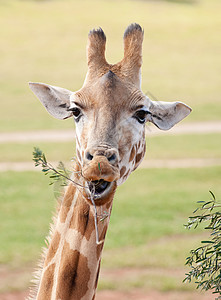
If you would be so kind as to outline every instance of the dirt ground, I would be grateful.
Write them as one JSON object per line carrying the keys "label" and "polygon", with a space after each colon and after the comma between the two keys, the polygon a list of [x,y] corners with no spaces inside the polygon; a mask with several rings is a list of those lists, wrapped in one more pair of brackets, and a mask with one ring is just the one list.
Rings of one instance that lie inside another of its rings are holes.
{"label": "dirt ground", "polygon": [[[202,294],[204,293],[198,292],[199,293],[193,292],[167,292],[163,293],[155,291],[143,292],[145,291],[139,290],[135,290],[133,291],[128,292],[110,291],[100,291],[97,293],[96,300],[210,300],[215,299],[215,297],[208,293]],[[0,294],[0,300],[24,300],[27,295],[28,295],[28,291],[23,291],[21,292],[16,292],[10,293]]]}
{"label": "dirt ground", "polygon": [[[73,141],[75,137],[75,133],[74,129],[60,130],[42,130],[36,131],[14,132],[0,132],[0,143],[29,142],[43,141],[50,142],[58,142]],[[178,124],[172,128],[168,131],[163,131],[150,124],[146,125],[146,136],[166,135],[189,134],[196,134],[221,133],[221,121],[209,121],[207,122],[202,122],[184,123]]]}
{"label": "dirt ground", "polygon": [[[150,287],[148,288],[134,288],[130,287],[128,291],[124,289],[123,291],[117,290],[102,290],[97,292],[96,300],[211,300],[215,299],[215,296],[208,292],[204,293],[194,289],[189,291],[174,290],[169,292],[163,292],[157,291]],[[0,291],[7,290],[7,292],[0,292],[0,300],[24,300],[28,295],[28,289],[22,290],[24,286],[29,286],[30,280],[30,274],[32,274],[33,269],[32,265],[17,269],[11,269],[6,266],[0,266]],[[136,279],[139,275],[164,274],[166,270],[154,268],[155,269],[147,268],[119,268],[115,269],[102,269],[101,273],[101,277],[111,281],[123,278],[131,278],[134,276]],[[184,271],[179,269],[171,271],[173,275],[179,278],[183,276]]]}

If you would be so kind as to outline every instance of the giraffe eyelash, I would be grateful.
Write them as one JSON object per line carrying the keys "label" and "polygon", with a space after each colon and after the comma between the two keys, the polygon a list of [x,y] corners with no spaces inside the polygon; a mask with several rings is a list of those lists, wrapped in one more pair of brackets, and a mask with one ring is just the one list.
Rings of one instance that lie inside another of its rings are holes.
{"label": "giraffe eyelash", "polygon": [[76,122],[78,122],[82,116],[82,112],[81,109],[75,106],[76,107],[72,107],[68,109],[68,111],[72,111],[73,113],[74,118]]}
{"label": "giraffe eyelash", "polygon": [[146,118],[148,114],[150,114],[152,113],[147,110],[141,109],[137,111],[136,112],[133,116],[140,124],[144,124],[146,122]]}

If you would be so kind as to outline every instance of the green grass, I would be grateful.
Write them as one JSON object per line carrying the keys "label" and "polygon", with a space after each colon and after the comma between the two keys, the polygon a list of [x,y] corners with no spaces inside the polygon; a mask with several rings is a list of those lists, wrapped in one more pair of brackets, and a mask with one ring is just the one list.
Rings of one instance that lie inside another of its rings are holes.
{"label": "green grass", "polygon": [[197,201],[202,200],[209,200],[209,195],[208,190],[213,190],[219,199],[221,189],[220,185],[221,167],[215,167],[213,168],[174,170],[168,170],[164,169],[160,170],[140,170],[133,174],[123,186],[118,189],[117,194],[115,198],[114,207],[104,250],[102,267],[105,270],[112,270],[115,268],[122,270],[129,268],[130,272],[118,277],[116,274],[111,277],[105,276],[101,278],[99,285],[100,289],[104,289],[108,286],[114,289],[125,290],[136,287],[163,291],[183,291],[196,289],[194,285],[183,285],[182,281],[187,270],[184,266],[185,262],[185,258],[189,256],[190,250],[199,246],[202,239],[206,239],[205,233],[202,232],[202,227],[198,230],[187,231],[184,227],[188,219],[197,206]]}
{"label": "green grass", "polygon": [[33,154],[34,147],[40,148],[45,154],[49,162],[56,161],[70,161],[75,155],[75,142],[64,142],[60,143],[46,142],[32,142],[30,143],[5,143],[1,144],[0,151],[0,162],[31,162],[33,157],[32,152]]}
{"label": "green grass", "polygon": [[221,134],[195,134],[189,135],[181,135],[169,136],[167,135],[163,136],[147,137],[147,151],[146,158],[149,159],[167,159],[190,158],[221,158]]}
{"label": "green grass", "polygon": [[220,183],[221,167],[210,167],[212,168],[190,169],[177,169],[173,170],[163,169],[152,169],[148,170],[144,169],[136,171],[129,178],[126,183],[119,188],[115,197],[114,206],[109,233],[109,237],[106,244],[107,248],[112,248],[142,245],[165,235],[174,235],[187,233],[183,226],[189,215],[194,209],[198,200],[206,200],[209,196],[208,191],[211,190],[218,196],[221,191]]}
{"label": "green grass", "polygon": [[[124,249],[130,248],[138,257],[139,249],[145,249],[146,245],[154,245],[157,240],[166,236],[171,237],[191,235],[195,232],[188,232],[182,227],[196,205],[197,200],[205,200],[209,197],[208,190],[212,190],[219,196],[221,191],[219,179],[221,172],[219,167],[205,169],[175,170],[141,170],[131,175],[127,182],[118,189],[114,203],[114,207],[105,247],[105,253],[112,252],[112,259],[108,259],[107,265],[117,266],[121,256],[123,265],[129,264],[128,259],[124,258]],[[48,185],[48,180],[42,173],[28,172],[21,173],[11,172],[0,173],[1,191],[1,208],[0,212],[1,226],[1,232],[0,241],[1,247],[0,262],[4,264],[19,265],[36,260],[46,234],[55,202],[52,189]],[[130,265],[139,266],[141,262],[141,256],[140,261],[130,260]],[[119,257],[119,249],[123,250]],[[114,255],[115,249],[118,254]]]}
{"label": "green grass", "polygon": [[48,179],[43,174],[32,172],[21,173],[9,172],[0,173],[1,190],[0,191],[0,221],[1,230],[0,241],[1,246],[0,257],[0,264],[7,264],[20,267],[38,257],[40,250],[44,243],[44,236],[48,233],[49,223],[55,203],[52,188],[48,186]]}
{"label": "green grass", "polygon": [[76,0],[36,1],[3,0],[0,4],[0,31],[2,46],[0,50],[0,62],[1,68],[0,91],[1,106],[0,117],[0,131],[68,128],[72,128],[72,121],[68,120],[63,122],[50,118],[41,105],[28,88],[27,81],[40,81],[76,90],[82,86],[87,69],[85,51],[87,40],[87,35],[90,29],[100,26],[104,29],[107,35],[107,59],[112,63],[119,61],[123,54],[122,36],[126,26],[132,22],[139,22],[145,30],[145,35],[143,53],[143,76],[142,87],[144,92],[150,91],[157,99],[166,101],[181,100],[192,106],[194,110],[188,120],[192,121],[201,120],[215,120],[220,119],[220,69],[221,65],[220,50],[220,32],[221,28],[220,17],[221,2],[217,0],[199,0],[192,4],[164,1],[113,1],[91,0],[80,1]]}
{"label": "green grass", "polygon": [[[147,169],[137,170],[117,191],[103,254],[102,270],[108,274],[100,277],[99,289],[113,289],[126,290],[134,288],[153,289],[162,291],[179,290],[193,290],[193,286],[183,285],[182,280],[187,269],[184,267],[185,259],[188,255],[190,250],[196,247],[202,238],[202,229],[187,231],[184,226],[195,207],[197,201],[210,199],[208,190],[212,190],[219,198],[221,191],[220,181],[221,167],[213,167],[197,169]],[[0,176],[1,187],[0,194],[0,223],[1,229],[0,242],[1,246],[0,257],[0,265],[5,267],[11,275],[5,278],[2,285],[0,285],[0,290],[20,289],[27,287],[31,272],[29,266],[26,271],[26,266],[35,265],[44,244],[44,239],[48,232],[49,225],[55,206],[54,192],[52,187],[48,186],[49,179],[41,173],[31,172],[2,172]],[[9,280],[14,272],[20,274],[21,282],[14,283]],[[124,273],[118,278],[118,269]]]}

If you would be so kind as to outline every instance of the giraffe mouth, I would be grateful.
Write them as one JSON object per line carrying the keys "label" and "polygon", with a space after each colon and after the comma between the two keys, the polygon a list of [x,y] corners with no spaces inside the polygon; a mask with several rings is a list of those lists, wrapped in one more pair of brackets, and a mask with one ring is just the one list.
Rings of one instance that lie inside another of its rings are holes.
{"label": "giraffe mouth", "polygon": [[111,190],[112,190],[113,182],[109,182],[102,179],[98,180],[86,182],[88,183],[88,186],[91,196],[93,196],[95,200],[101,199],[102,198],[108,195]]}

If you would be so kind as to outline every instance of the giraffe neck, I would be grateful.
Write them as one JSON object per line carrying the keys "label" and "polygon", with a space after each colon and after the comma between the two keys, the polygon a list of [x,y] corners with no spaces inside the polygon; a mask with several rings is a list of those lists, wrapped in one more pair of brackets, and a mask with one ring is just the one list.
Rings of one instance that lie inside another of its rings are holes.
{"label": "giraffe neck", "polygon": [[[47,299],[56,300],[89,300],[94,299],[98,280],[101,256],[103,247],[103,243],[99,245],[96,244],[96,238],[94,220],[94,207],[88,204],[80,191],[72,184],[70,184],[64,196],[58,215],[45,258],[39,284],[36,300],[43,300]],[[105,237],[109,222],[109,217],[104,220],[98,222],[99,240],[105,239]],[[98,212],[103,211],[111,213],[112,201],[98,208]]]}

